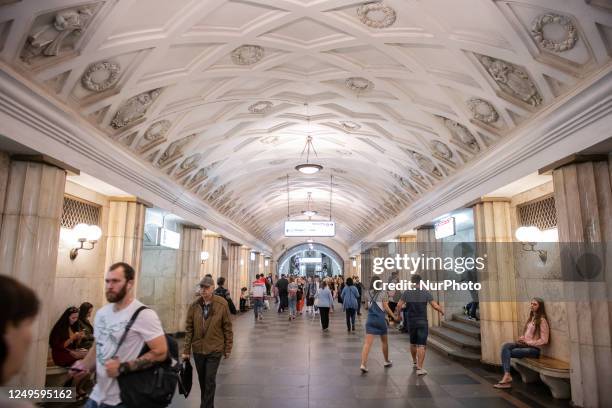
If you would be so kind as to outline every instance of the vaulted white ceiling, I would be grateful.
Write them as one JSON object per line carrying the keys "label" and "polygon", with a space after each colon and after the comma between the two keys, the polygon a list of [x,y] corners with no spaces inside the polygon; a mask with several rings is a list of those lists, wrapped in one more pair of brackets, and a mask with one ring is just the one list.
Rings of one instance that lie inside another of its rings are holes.
{"label": "vaulted white ceiling", "polygon": [[[238,226],[271,245],[283,237],[282,223],[287,217],[287,174],[289,178],[290,219],[302,219],[309,191],[319,220],[329,218],[330,179],[333,175],[332,215],[337,224],[337,236],[347,247],[363,238],[375,228],[395,221],[397,215],[448,178],[465,170],[466,165],[494,147],[500,140],[609,61],[612,53],[612,7],[608,0],[531,0],[517,1],[473,0],[386,0],[377,4],[342,0],[234,0],[0,1],[0,57],[100,129],[107,137],[166,174]],[[314,176],[295,172],[307,135],[311,135],[318,156],[310,159],[325,168]]]}

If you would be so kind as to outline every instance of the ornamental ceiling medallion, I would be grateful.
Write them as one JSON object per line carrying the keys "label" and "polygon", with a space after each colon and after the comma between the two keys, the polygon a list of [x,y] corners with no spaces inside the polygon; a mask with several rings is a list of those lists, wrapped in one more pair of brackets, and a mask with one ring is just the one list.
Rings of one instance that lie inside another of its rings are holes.
{"label": "ornamental ceiling medallion", "polygon": [[231,54],[231,58],[234,64],[239,65],[250,65],[254,64],[258,62],[263,58],[264,54],[264,49],[258,45],[246,44],[233,50]]}
{"label": "ornamental ceiling medallion", "polygon": [[472,134],[466,127],[459,123],[447,118],[443,118],[444,125],[449,129],[460,143],[466,147],[474,152],[480,151],[480,147],[476,139]]}
{"label": "ornamental ceiling medallion", "polygon": [[81,79],[81,82],[84,88],[94,92],[100,92],[111,88],[118,80],[121,69],[120,64],[110,61],[100,61],[88,66]]}
{"label": "ornamental ceiling medallion", "polygon": [[161,89],[155,89],[137,95],[129,99],[121,105],[111,122],[111,126],[115,129],[119,129],[124,127],[143,117],[148,109],[159,95],[161,93]]}
{"label": "ornamental ceiling medallion", "polygon": [[443,177],[443,175],[431,159],[425,156],[420,153],[414,151],[410,151],[412,156],[419,168],[437,177]]}
{"label": "ornamental ceiling medallion", "polygon": [[155,122],[145,131],[144,136],[144,140],[151,141],[156,140],[164,137],[167,133],[171,126],[171,122],[168,120],[162,120]]}
{"label": "ornamental ceiling medallion", "polygon": [[345,131],[350,132],[354,132],[360,129],[362,127],[358,123],[350,121],[341,121],[340,124]]}
{"label": "ornamental ceiling medallion", "polygon": [[491,103],[485,100],[478,98],[472,98],[467,101],[467,105],[472,114],[473,118],[479,121],[490,124],[496,122],[499,118],[499,114]]}
{"label": "ornamental ceiling medallion", "polygon": [[269,112],[272,108],[273,107],[273,103],[269,101],[258,101],[248,107],[248,111],[251,113],[256,114],[261,114]]}
{"label": "ornamental ceiling medallion", "polygon": [[193,134],[183,138],[170,143],[166,149],[157,162],[158,167],[162,167],[183,154],[183,150],[187,144],[193,140],[197,136]]}
{"label": "ornamental ceiling medallion", "polygon": [[446,159],[451,159],[453,155],[451,149],[445,144],[439,141],[435,140],[431,142],[431,147],[434,153]]}
{"label": "ornamental ceiling medallion", "polygon": [[357,93],[360,93],[372,91],[374,88],[374,83],[367,79],[362,77],[351,77],[346,79],[345,86],[350,90]]}
{"label": "ornamental ceiling medallion", "polygon": [[514,97],[519,99],[534,107],[539,106],[542,102],[542,98],[536,86],[527,73],[520,67],[506,61],[482,55],[478,55],[479,60],[503,91]]}
{"label": "ornamental ceiling medallion", "polygon": [[380,2],[371,2],[363,5],[357,8],[357,15],[362,23],[370,27],[378,29],[390,27],[396,20],[396,13],[394,9]]}
{"label": "ornamental ceiling medallion", "polygon": [[[535,41],[544,49],[555,52],[564,52],[573,48],[578,40],[578,33],[576,28],[572,21],[569,17],[551,13],[547,13],[536,17],[532,23],[531,34]],[[565,33],[565,37],[559,40],[547,38],[544,35],[544,27],[547,25],[558,25],[562,27]]]}

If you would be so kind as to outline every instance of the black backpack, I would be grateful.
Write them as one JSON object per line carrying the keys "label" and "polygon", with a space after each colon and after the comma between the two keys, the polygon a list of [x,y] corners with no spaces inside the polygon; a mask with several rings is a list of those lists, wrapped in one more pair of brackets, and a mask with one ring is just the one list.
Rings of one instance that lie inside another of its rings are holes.
{"label": "black backpack", "polygon": [[[119,384],[121,401],[127,408],[139,408],[143,407],[158,408],[164,408],[170,405],[179,381],[179,372],[180,368],[179,351],[178,345],[175,339],[170,335],[165,335],[168,346],[168,358],[163,362],[157,363],[153,367],[140,371],[132,372],[121,375],[117,378]],[[128,332],[134,323],[139,313],[148,307],[142,306],[135,311],[127,325],[123,334],[117,346],[115,354],[125,339]],[[150,350],[146,343],[138,356],[141,356]]]}

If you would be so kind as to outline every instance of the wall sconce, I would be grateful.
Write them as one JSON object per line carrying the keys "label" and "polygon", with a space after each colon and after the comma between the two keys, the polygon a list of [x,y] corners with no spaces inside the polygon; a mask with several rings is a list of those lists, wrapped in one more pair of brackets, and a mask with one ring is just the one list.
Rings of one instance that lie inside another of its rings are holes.
{"label": "wall sconce", "polygon": [[264,264],[267,268],[269,265],[269,259],[265,259]]}
{"label": "wall sconce", "polygon": [[523,250],[529,252],[537,252],[542,263],[546,263],[547,259],[547,251],[535,249],[535,245],[541,240],[542,236],[542,231],[538,228],[534,226],[524,226],[517,229],[515,233],[517,240],[521,242]]}
{"label": "wall sconce", "polygon": [[240,259],[240,265],[243,266],[244,264],[244,260],[242,259]]}
{"label": "wall sconce", "polygon": [[[92,250],[95,246],[102,234],[102,230],[98,226],[81,223],[76,225],[71,232],[75,240],[80,243],[80,247],[72,248],[70,251],[70,259],[75,260],[78,254],[78,251],[82,249],[85,250]],[[84,245],[86,242],[92,245],[89,247],[85,247]]]}
{"label": "wall sconce", "polygon": [[357,262],[355,258],[352,258],[352,266],[355,267],[357,266]]}
{"label": "wall sconce", "polygon": [[206,251],[202,251],[201,254],[201,263],[204,264],[205,262],[209,257],[209,253]]}

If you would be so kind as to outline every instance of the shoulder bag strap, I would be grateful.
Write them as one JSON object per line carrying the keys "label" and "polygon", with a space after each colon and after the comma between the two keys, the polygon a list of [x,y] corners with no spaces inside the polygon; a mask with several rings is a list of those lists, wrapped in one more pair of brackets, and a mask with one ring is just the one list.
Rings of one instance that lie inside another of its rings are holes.
{"label": "shoulder bag strap", "polygon": [[113,355],[113,358],[115,358],[120,347],[125,340],[129,331],[133,325],[141,311],[149,308],[146,306],[140,306],[133,314],[126,326],[124,332],[117,345],[117,347]]}

